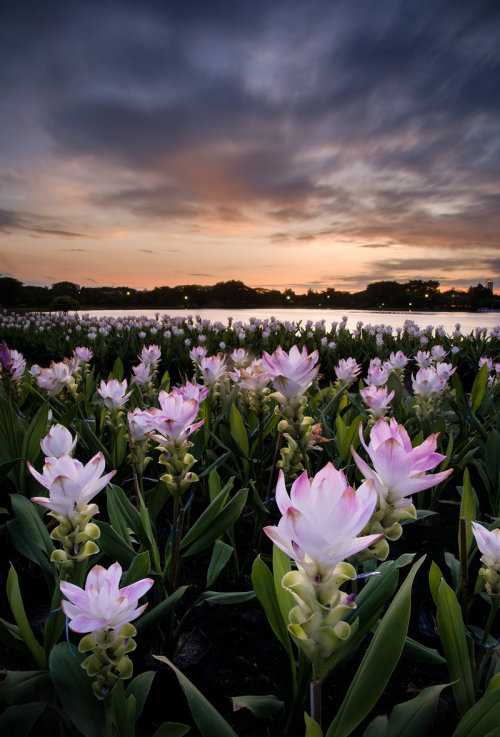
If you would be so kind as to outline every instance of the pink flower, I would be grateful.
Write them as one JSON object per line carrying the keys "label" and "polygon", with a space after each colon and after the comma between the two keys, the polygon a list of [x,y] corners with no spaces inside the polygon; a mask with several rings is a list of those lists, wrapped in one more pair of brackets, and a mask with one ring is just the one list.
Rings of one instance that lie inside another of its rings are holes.
{"label": "pink flower", "polygon": [[220,353],[215,356],[205,356],[201,358],[198,364],[200,372],[206,385],[211,386],[224,376],[226,372],[226,368],[225,357]]}
{"label": "pink flower", "polygon": [[80,347],[82,346],[74,348],[73,355],[79,363],[86,363],[90,361],[93,357],[93,353],[91,349],[86,347]]}
{"label": "pink flower", "polygon": [[41,441],[41,448],[45,456],[56,459],[63,455],[70,455],[76,444],[78,438],[73,438],[69,430],[60,424],[56,424],[50,428],[49,432]]}
{"label": "pink flower", "polygon": [[72,370],[69,364],[62,362],[56,363],[52,360],[50,368],[40,369],[40,372],[37,377],[37,384],[42,388],[46,389],[49,395],[56,394],[60,392],[70,384],[74,382],[72,375]]}
{"label": "pink flower", "polygon": [[318,374],[319,368],[316,364],[318,359],[318,350],[313,351],[309,356],[305,345],[300,353],[298,346],[293,345],[288,354],[279,346],[271,355],[263,351],[262,364],[266,372],[271,378],[276,389],[287,401],[304,394]]}
{"label": "pink flower", "polygon": [[412,494],[436,485],[445,479],[452,473],[452,469],[434,474],[425,474],[445,459],[444,455],[435,452],[438,434],[431,435],[421,444],[414,448],[405,428],[393,418],[388,422],[381,417],[371,430],[369,446],[366,446],[362,433],[362,427],[360,423],[360,437],[373,465],[373,469],[351,448],[355,462],[363,474],[365,479],[374,479],[380,504],[385,501],[395,508],[403,508],[411,505],[411,500],[407,498]]}
{"label": "pink flower", "polygon": [[500,529],[495,529],[490,531],[482,525],[473,521],[472,524],[472,529],[479,549],[482,554],[481,561],[489,568],[493,568],[498,573],[500,573]]}
{"label": "pink flower", "polygon": [[161,358],[161,349],[156,345],[151,345],[148,347],[143,346],[141,353],[138,357],[141,362],[142,363],[148,366],[152,365],[156,366],[159,362]]}
{"label": "pink flower", "polygon": [[65,615],[70,619],[69,628],[79,633],[86,633],[104,630],[115,630],[136,619],[143,612],[147,605],[137,606],[139,599],[153,586],[153,580],[149,577],[119,589],[122,568],[117,562],[106,569],[99,565],[95,565],[88,573],[84,589],[70,583],[60,582],[60,590],[67,600],[62,600],[61,605]]}
{"label": "pink flower", "polygon": [[201,404],[209,393],[209,388],[203,385],[193,382],[188,381],[186,384],[180,387],[172,387],[171,393],[178,394],[184,398],[182,399],[195,399],[199,406]]}
{"label": "pink flower", "polygon": [[207,349],[202,346],[197,346],[190,350],[189,355],[191,359],[195,364],[199,364],[202,358],[204,358],[207,354]]}
{"label": "pink flower", "polygon": [[256,359],[245,369],[241,369],[238,380],[238,385],[250,391],[256,392],[263,391],[270,381],[270,375],[264,371],[261,360]]}
{"label": "pink flower", "polygon": [[386,384],[389,377],[389,375],[385,368],[376,365],[370,367],[367,374],[367,384],[377,386],[382,386]]}
{"label": "pink flower", "polygon": [[101,380],[100,386],[97,391],[104,401],[104,405],[109,409],[116,409],[124,405],[133,392],[131,390],[126,394],[127,386],[127,380],[125,379],[121,382],[117,381],[115,378],[106,383],[104,380]]}
{"label": "pink flower", "polygon": [[282,516],[277,526],[264,527],[264,531],[275,545],[295,560],[311,575],[325,575],[340,562],[369,546],[382,536],[378,535],[358,536],[369,521],[378,500],[373,481],[362,484],[357,491],[348,486],[344,473],[329,463],[310,480],[305,470],[293,484],[289,497],[286,490],[283,472],[280,470],[276,491],[276,501]]}
{"label": "pink flower", "polygon": [[388,361],[386,361],[384,365],[387,370],[404,369],[408,362],[408,359],[404,353],[400,350],[398,350],[397,353],[391,352]]}
{"label": "pink flower", "polygon": [[158,397],[161,409],[152,408],[148,411],[150,432],[154,431],[158,434],[152,434],[153,438],[167,445],[178,440],[185,440],[204,423],[204,419],[194,424],[199,409],[198,402],[194,399],[185,399],[178,393],[161,391]]}
{"label": "pink flower", "polygon": [[338,380],[347,384],[351,383],[361,371],[361,366],[357,364],[354,358],[350,357],[346,359],[340,359],[337,367],[335,367],[335,372]]}
{"label": "pink flower", "polygon": [[28,461],[27,465],[29,470],[39,483],[49,491],[49,497],[33,497],[32,501],[46,507],[54,512],[71,518],[77,516],[82,510],[109,482],[116,472],[114,470],[104,476],[101,475],[104,470],[105,463],[103,454],[99,451],[85,466],[79,461],[72,458],[68,455],[63,455],[58,458],[47,458],[41,475],[34,469]]}
{"label": "pink flower", "polygon": [[360,390],[360,394],[363,400],[372,411],[375,417],[380,417],[385,409],[387,408],[394,397],[395,393],[393,390],[389,395],[388,392],[387,387],[378,387],[374,385],[371,385],[367,388]]}
{"label": "pink flower", "polygon": [[432,363],[432,359],[428,351],[418,351],[415,357],[416,363],[422,368],[426,368],[430,367]]}
{"label": "pink flower", "polygon": [[414,393],[425,396],[432,394],[440,395],[446,387],[446,379],[436,371],[434,367],[431,366],[427,368],[422,368],[417,372],[416,376],[412,375],[412,385]]}
{"label": "pink flower", "polygon": [[141,363],[137,366],[131,367],[134,375],[131,382],[141,385],[146,384],[152,381],[151,365]]}
{"label": "pink flower", "polygon": [[250,359],[244,348],[238,348],[233,351],[230,356],[233,363],[235,367],[240,368],[244,368],[250,361]]}

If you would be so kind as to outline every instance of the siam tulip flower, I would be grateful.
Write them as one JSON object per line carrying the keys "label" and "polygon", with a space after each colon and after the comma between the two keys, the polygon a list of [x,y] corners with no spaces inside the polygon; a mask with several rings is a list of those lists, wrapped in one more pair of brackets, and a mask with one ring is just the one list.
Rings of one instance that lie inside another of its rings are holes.
{"label": "siam tulip flower", "polygon": [[156,366],[159,362],[161,358],[161,349],[156,345],[151,345],[148,347],[143,346],[141,353],[138,357],[141,363],[149,366],[151,365]]}
{"label": "siam tulip flower", "polygon": [[389,358],[384,365],[386,369],[390,371],[393,370],[404,369],[406,366],[409,360],[404,353],[400,350],[398,350],[397,353],[391,352]]}
{"label": "siam tulip flower", "polygon": [[62,600],[61,605],[65,614],[70,620],[69,626],[74,632],[85,633],[120,629],[124,624],[129,623],[139,617],[148,604],[137,607],[139,599],[150,589],[154,582],[151,578],[142,579],[121,589],[119,587],[122,569],[118,562],[106,569],[99,565],[95,565],[88,573],[84,589],[67,582],[60,582],[61,593],[67,598]]}
{"label": "siam tulip flower", "polygon": [[443,346],[439,345],[434,345],[431,350],[431,354],[433,359],[435,362],[439,362],[443,361],[447,354],[447,351],[444,350]]}
{"label": "siam tulip flower", "polygon": [[134,374],[132,378],[132,382],[141,385],[149,384],[153,378],[151,369],[152,369],[151,365],[147,365],[142,363],[137,366],[131,367]]}
{"label": "siam tulip flower", "polygon": [[57,459],[64,455],[70,455],[75,447],[77,441],[77,437],[73,438],[69,430],[61,424],[56,424],[50,428],[49,432],[41,441],[41,449],[45,456],[53,459]]}
{"label": "siam tulip flower", "polygon": [[491,596],[500,597],[500,529],[489,530],[481,524],[473,521],[472,526],[473,533],[475,537],[477,545],[482,555],[480,560],[483,562],[485,567],[480,569],[479,573],[486,579],[486,589]]}
{"label": "siam tulip flower", "polygon": [[271,378],[269,374],[265,372],[261,359],[256,359],[248,366],[240,371],[239,381],[238,382],[241,387],[254,392],[261,391],[266,388],[269,383]]}
{"label": "siam tulip flower", "polygon": [[244,348],[238,348],[233,351],[230,355],[232,361],[235,367],[239,368],[243,368],[249,364],[250,359]]}
{"label": "siam tulip flower", "polygon": [[[28,461],[27,465],[29,470],[39,483],[49,491],[49,497],[33,497],[32,501],[46,507],[57,514],[76,519],[85,509],[89,503],[109,482],[116,472],[114,470],[103,476],[105,463],[103,454],[99,451],[84,467],[81,462],[66,455],[56,458],[47,458],[41,475],[34,469]],[[92,504],[93,509],[92,514],[98,509]]]}
{"label": "siam tulip flower", "polygon": [[431,366],[427,368],[422,368],[417,372],[416,376],[412,375],[412,386],[415,394],[423,396],[427,396],[432,394],[439,395],[443,392],[446,386],[446,379],[436,371],[438,370]]}
{"label": "siam tulip flower", "polygon": [[392,391],[388,394],[387,387],[378,387],[374,385],[371,385],[367,388],[360,390],[360,394],[363,400],[372,412],[374,418],[379,418],[384,415],[392,400],[396,392]]}
{"label": "siam tulip flower", "polygon": [[200,363],[201,359],[207,355],[207,349],[202,346],[197,346],[189,351],[189,355],[192,361],[197,365]]}
{"label": "siam tulip flower", "polygon": [[440,362],[436,364],[436,371],[439,376],[446,382],[450,379],[451,376],[455,373],[456,369],[453,365],[449,363]]}
{"label": "siam tulip flower", "polygon": [[203,425],[204,420],[194,423],[199,410],[197,399],[186,399],[179,393],[160,391],[158,398],[161,408],[152,408],[148,411],[150,432],[151,436],[163,445],[169,445],[178,441],[184,441],[197,429]]}
{"label": "siam tulip flower", "polygon": [[263,351],[262,364],[266,372],[271,378],[278,392],[284,399],[284,403],[304,394],[318,374],[319,368],[316,364],[318,359],[318,350],[313,351],[309,356],[305,345],[300,353],[298,346],[293,345],[288,354],[279,346],[271,355]]}
{"label": "siam tulip flower", "polygon": [[199,406],[202,403],[209,393],[209,388],[196,382],[188,382],[180,387],[172,387],[171,393],[182,395],[184,400],[190,399],[194,399]]}
{"label": "siam tulip flower", "polygon": [[452,473],[452,468],[432,475],[426,473],[444,460],[446,456],[436,452],[438,434],[431,435],[421,444],[414,448],[405,428],[392,417],[389,422],[381,418],[371,430],[369,446],[365,444],[360,423],[360,437],[373,465],[373,469],[352,449],[354,460],[366,479],[374,479],[381,508],[385,503],[395,509],[403,509],[411,505],[411,501],[408,497],[414,493],[433,487],[444,480]]}
{"label": "siam tulip flower", "polygon": [[485,363],[487,366],[488,372],[491,372],[493,369],[493,361],[491,358],[482,356],[484,357],[479,358],[478,365],[480,369]]}
{"label": "siam tulip flower", "polygon": [[416,363],[422,368],[426,368],[430,367],[432,363],[432,359],[429,351],[418,351],[415,357]]}
{"label": "siam tulip flower", "polygon": [[351,357],[344,359],[340,359],[338,366],[334,368],[338,381],[339,381],[347,385],[353,382],[361,371],[361,366],[357,364],[356,360]]}
{"label": "siam tulip flower", "polygon": [[37,383],[39,387],[46,389],[49,395],[58,394],[67,388],[71,390],[75,385],[75,381],[72,375],[71,366],[67,363],[61,362],[57,363],[52,361],[49,368],[41,369],[37,377]]}
{"label": "siam tulip flower", "polygon": [[100,386],[97,390],[98,394],[103,398],[105,407],[111,410],[118,409],[123,406],[131,395],[133,391],[126,392],[128,384],[126,378],[121,382],[115,379],[113,379],[106,383],[104,380],[101,380]]}
{"label": "siam tulip flower", "polygon": [[380,538],[380,534],[358,537],[370,519],[378,500],[373,481],[362,484],[357,491],[350,487],[344,474],[329,463],[310,480],[305,470],[293,484],[289,496],[286,490],[283,472],[280,471],[276,491],[276,502],[282,515],[278,525],[265,527],[264,531],[277,547],[284,551],[304,569],[311,578],[326,576],[342,561],[369,546]]}
{"label": "siam tulip flower", "polygon": [[367,383],[374,386],[378,387],[383,386],[387,383],[389,376],[388,372],[383,367],[377,366],[371,366],[368,371],[367,376]]}
{"label": "siam tulip flower", "polygon": [[146,440],[151,429],[150,422],[150,416],[148,412],[144,411],[139,408],[135,408],[132,412],[128,412],[127,417],[127,422],[129,433],[134,441],[141,441]]}
{"label": "siam tulip flower", "polygon": [[88,363],[93,357],[93,351],[89,348],[80,346],[75,348],[73,352],[74,357],[76,358],[79,363]]}
{"label": "siam tulip flower", "polygon": [[204,381],[207,386],[211,386],[220,381],[221,378],[225,376],[226,372],[226,366],[225,357],[219,353],[214,356],[205,356],[201,358],[198,364],[199,370]]}

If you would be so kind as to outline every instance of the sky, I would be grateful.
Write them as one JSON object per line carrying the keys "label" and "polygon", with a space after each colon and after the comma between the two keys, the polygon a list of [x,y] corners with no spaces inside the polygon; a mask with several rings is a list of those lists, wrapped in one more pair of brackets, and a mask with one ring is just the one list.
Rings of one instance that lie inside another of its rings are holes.
{"label": "sky", "polygon": [[308,0],[19,0],[2,4],[0,28],[0,274],[31,284],[47,285],[64,280],[87,286],[129,286],[140,289],[163,285],[210,284],[237,278],[252,287],[358,291],[379,280],[437,279],[442,289],[463,288],[491,279],[500,289],[500,1],[494,0]]}

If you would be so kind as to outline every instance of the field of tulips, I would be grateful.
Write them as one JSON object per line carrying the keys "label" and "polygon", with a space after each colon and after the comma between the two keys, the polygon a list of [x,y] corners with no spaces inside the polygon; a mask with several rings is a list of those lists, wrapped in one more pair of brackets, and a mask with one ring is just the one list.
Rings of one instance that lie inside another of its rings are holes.
{"label": "field of tulips", "polygon": [[102,737],[258,737],[491,737],[500,734],[500,647],[497,612],[500,595],[500,331],[446,334],[441,328],[420,329],[410,321],[398,331],[386,325],[306,324],[256,320],[225,325],[195,318],[108,318],[4,312],[0,314],[0,472],[1,506],[0,734]]}

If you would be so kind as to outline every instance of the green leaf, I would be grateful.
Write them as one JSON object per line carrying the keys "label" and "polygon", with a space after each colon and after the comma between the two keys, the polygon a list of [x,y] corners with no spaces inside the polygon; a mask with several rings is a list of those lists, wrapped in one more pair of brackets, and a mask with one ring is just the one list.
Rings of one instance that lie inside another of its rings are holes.
{"label": "green leaf", "polygon": [[24,437],[23,444],[23,450],[22,455],[33,465],[41,451],[40,441],[45,437],[47,428],[49,405],[47,401],[39,407],[32,420]]}
{"label": "green leaf", "polygon": [[76,651],[73,655],[67,643],[60,643],[53,648],[49,660],[49,667],[52,680],[58,696],[65,710],[73,723],[85,737],[105,737],[105,716],[103,703],[96,698],[92,690],[92,680],[81,666],[86,656]]}
{"label": "green leaf", "polygon": [[149,576],[150,570],[150,558],[148,550],[143,552],[137,555],[134,559],[128,570],[123,575],[121,585],[123,586],[127,586]]}
{"label": "green leaf", "polygon": [[414,698],[406,702],[396,705],[392,710],[384,737],[425,737],[431,725],[435,715],[439,697],[443,689],[450,684],[441,684],[428,687],[423,690]]}
{"label": "green leaf", "polygon": [[244,708],[248,709],[256,719],[265,719],[278,711],[284,707],[284,702],[280,700],[274,695],[247,695],[231,697],[234,712]]}
{"label": "green leaf", "polygon": [[432,597],[437,608],[439,588],[441,581],[443,578],[442,573],[440,569],[433,560],[430,567],[429,576],[429,584]]}
{"label": "green leaf", "polygon": [[430,664],[443,664],[447,662],[436,649],[430,648],[416,641],[409,637],[407,637],[403,649],[403,655],[408,658],[418,662]]}
{"label": "green leaf", "polygon": [[249,446],[247,432],[243,420],[239,411],[235,404],[232,404],[229,415],[230,427],[231,433],[245,456],[248,456],[249,452]]}
{"label": "green leaf", "polygon": [[411,588],[416,574],[424,559],[422,556],[413,566],[384,616],[362,661],[335,718],[327,731],[327,737],[347,737],[366,716],[379,699],[400,657],[406,637],[411,609]]}
{"label": "green leaf", "polygon": [[255,598],[255,594],[253,591],[233,592],[227,592],[205,591],[200,596],[196,602],[195,607],[205,602],[208,602],[214,604],[235,604],[244,603]]}
{"label": "green leaf", "polygon": [[17,650],[27,653],[26,645],[22,637],[18,626],[10,623],[0,617],[0,640],[10,647]]}
{"label": "green leaf", "polygon": [[500,690],[498,688],[488,692],[473,706],[466,712],[453,733],[452,737],[497,737],[500,733]]}
{"label": "green leaf", "polygon": [[282,586],[283,576],[291,570],[291,561],[289,556],[275,545],[273,545],[273,574],[276,597],[279,605],[283,620],[287,626],[289,619],[289,612],[297,603],[290,592]]}
{"label": "green leaf", "polygon": [[460,606],[452,589],[451,589],[442,578],[439,588],[437,610],[437,621],[441,642],[446,659],[454,696],[460,713],[464,714],[475,704],[475,697],[474,680],[465,627],[462,618]]}
{"label": "green leaf", "polygon": [[184,594],[188,587],[186,586],[181,586],[175,590],[172,594],[145,614],[141,616],[142,617],[133,623],[138,633],[143,631],[154,624],[159,623],[164,619],[172,607],[174,607]]}
{"label": "green leaf", "polygon": [[129,568],[136,556],[135,550],[121,538],[109,524],[100,520],[94,520],[95,524],[99,527],[100,535],[98,543],[101,550],[109,556],[112,560],[117,561],[121,564],[123,568]]}
{"label": "green leaf", "polygon": [[168,665],[174,672],[186,696],[193,718],[203,737],[237,737],[235,732],[212,705],[203,695],[184,675],[180,670],[175,667],[173,663],[163,656],[153,655],[156,659]]}
{"label": "green leaf", "polygon": [[0,685],[0,702],[10,705],[21,703],[37,698],[51,686],[51,680],[48,670],[36,670],[34,671],[4,671],[5,676]]}
{"label": "green leaf", "polygon": [[191,527],[184,537],[181,544],[181,548],[185,547],[192,543],[210,527],[223,508],[228,497],[233,484],[234,478],[231,478],[221,491],[217,495],[196,521]]}
{"label": "green leaf", "polygon": [[165,722],[155,731],[152,737],[183,737],[189,732],[191,728],[187,725],[181,723]]}
{"label": "green leaf", "polygon": [[146,671],[133,679],[128,686],[125,693],[127,700],[130,696],[134,696],[135,700],[135,722],[139,719],[141,715],[155,675],[155,671]]}
{"label": "green leaf", "polygon": [[13,566],[11,565],[7,579],[7,595],[9,603],[20,633],[38,668],[45,669],[47,665],[46,657],[44,650],[35,637],[30,626],[25,612],[18,580],[17,574]]}
{"label": "green leaf", "polygon": [[49,559],[54,549],[54,545],[43,521],[38,513],[34,504],[30,500],[23,496],[18,494],[11,494],[11,500],[12,508],[15,516],[24,530],[28,535],[31,542],[45,552]]}
{"label": "green leaf", "polygon": [[472,521],[476,520],[476,505],[470,479],[469,469],[465,467],[463,483],[462,495],[460,507],[460,518],[464,517],[466,520],[466,550],[462,551],[462,539],[459,524],[458,533],[458,539],[459,559],[461,560],[468,555],[474,538],[471,525]]}
{"label": "green leaf", "polygon": [[306,713],[304,713],[305,723],[306,728],[305,737],[323,737],[323,733],[320,725],[314,720]]}
{"label": "green leaf", "polygon": [[15,737],[28,737],[31,733],[34,726],[48,704],[44,702],[37,701],[31,703],[13,706],[9,706],[0,717],[0,733],[3,735],[15,735]]}
{"label": "green leaf", "polygon": [[479,371],[474,381],[471,391],[470,400],[471,398],[471,408],[474,413],[477,411],[481,404],[487,384],[489,375],[487,365],[485,362]]}
{"label": "green leaf", "polygon": [[389,721],[387,715],[380,715],[370,722],[370,723],[364,732],[362,737],[386,737],[387,733],[387,728]]}
{"label": "green leaf", "polygon": [[121,382],[123,380],[124,372],[124,368],[121,360],[118,356],[114,362],[112,370],[112,375],[116,380]]}
{"label": "green leaf", "polygon": [[233,547],[218,539],[215,543],[207,573],[207,587],[210,587],[218,577],[220,573],[229,560],[233,552]]}
{"label": "green leaf", "polygon": [[293,666],[295,660],[287,625],[283,617],[277,597],[274,580],[272,573],[259,556],[255,560],[252,569],[251,577],[254,590],[257,597],[263,607],[270,625],[274,633],[285,649]]}
{"label": "green leaf", "polygon": [[[200,552],[210,545],[214,540],[222,534],[237,521],[245,505],[248,493],[248,489],[241,489],[223,508],[213,521],[209,529],[195,539],[183,553],[183,557],[187,557]],[[186,543],[186,537],[181,543],[181,549]],[[192,532],[197,523],[190,530]]]}
{"label": "green leaf", "polygon": [[128,498],[122,488],[110,483],[107,493],[107,506],[111,524],[115,531],[131,546],[131,539],[129,530],[133,531],[143,546],[148,549],[148,538],[141,519],[141,514]]}

